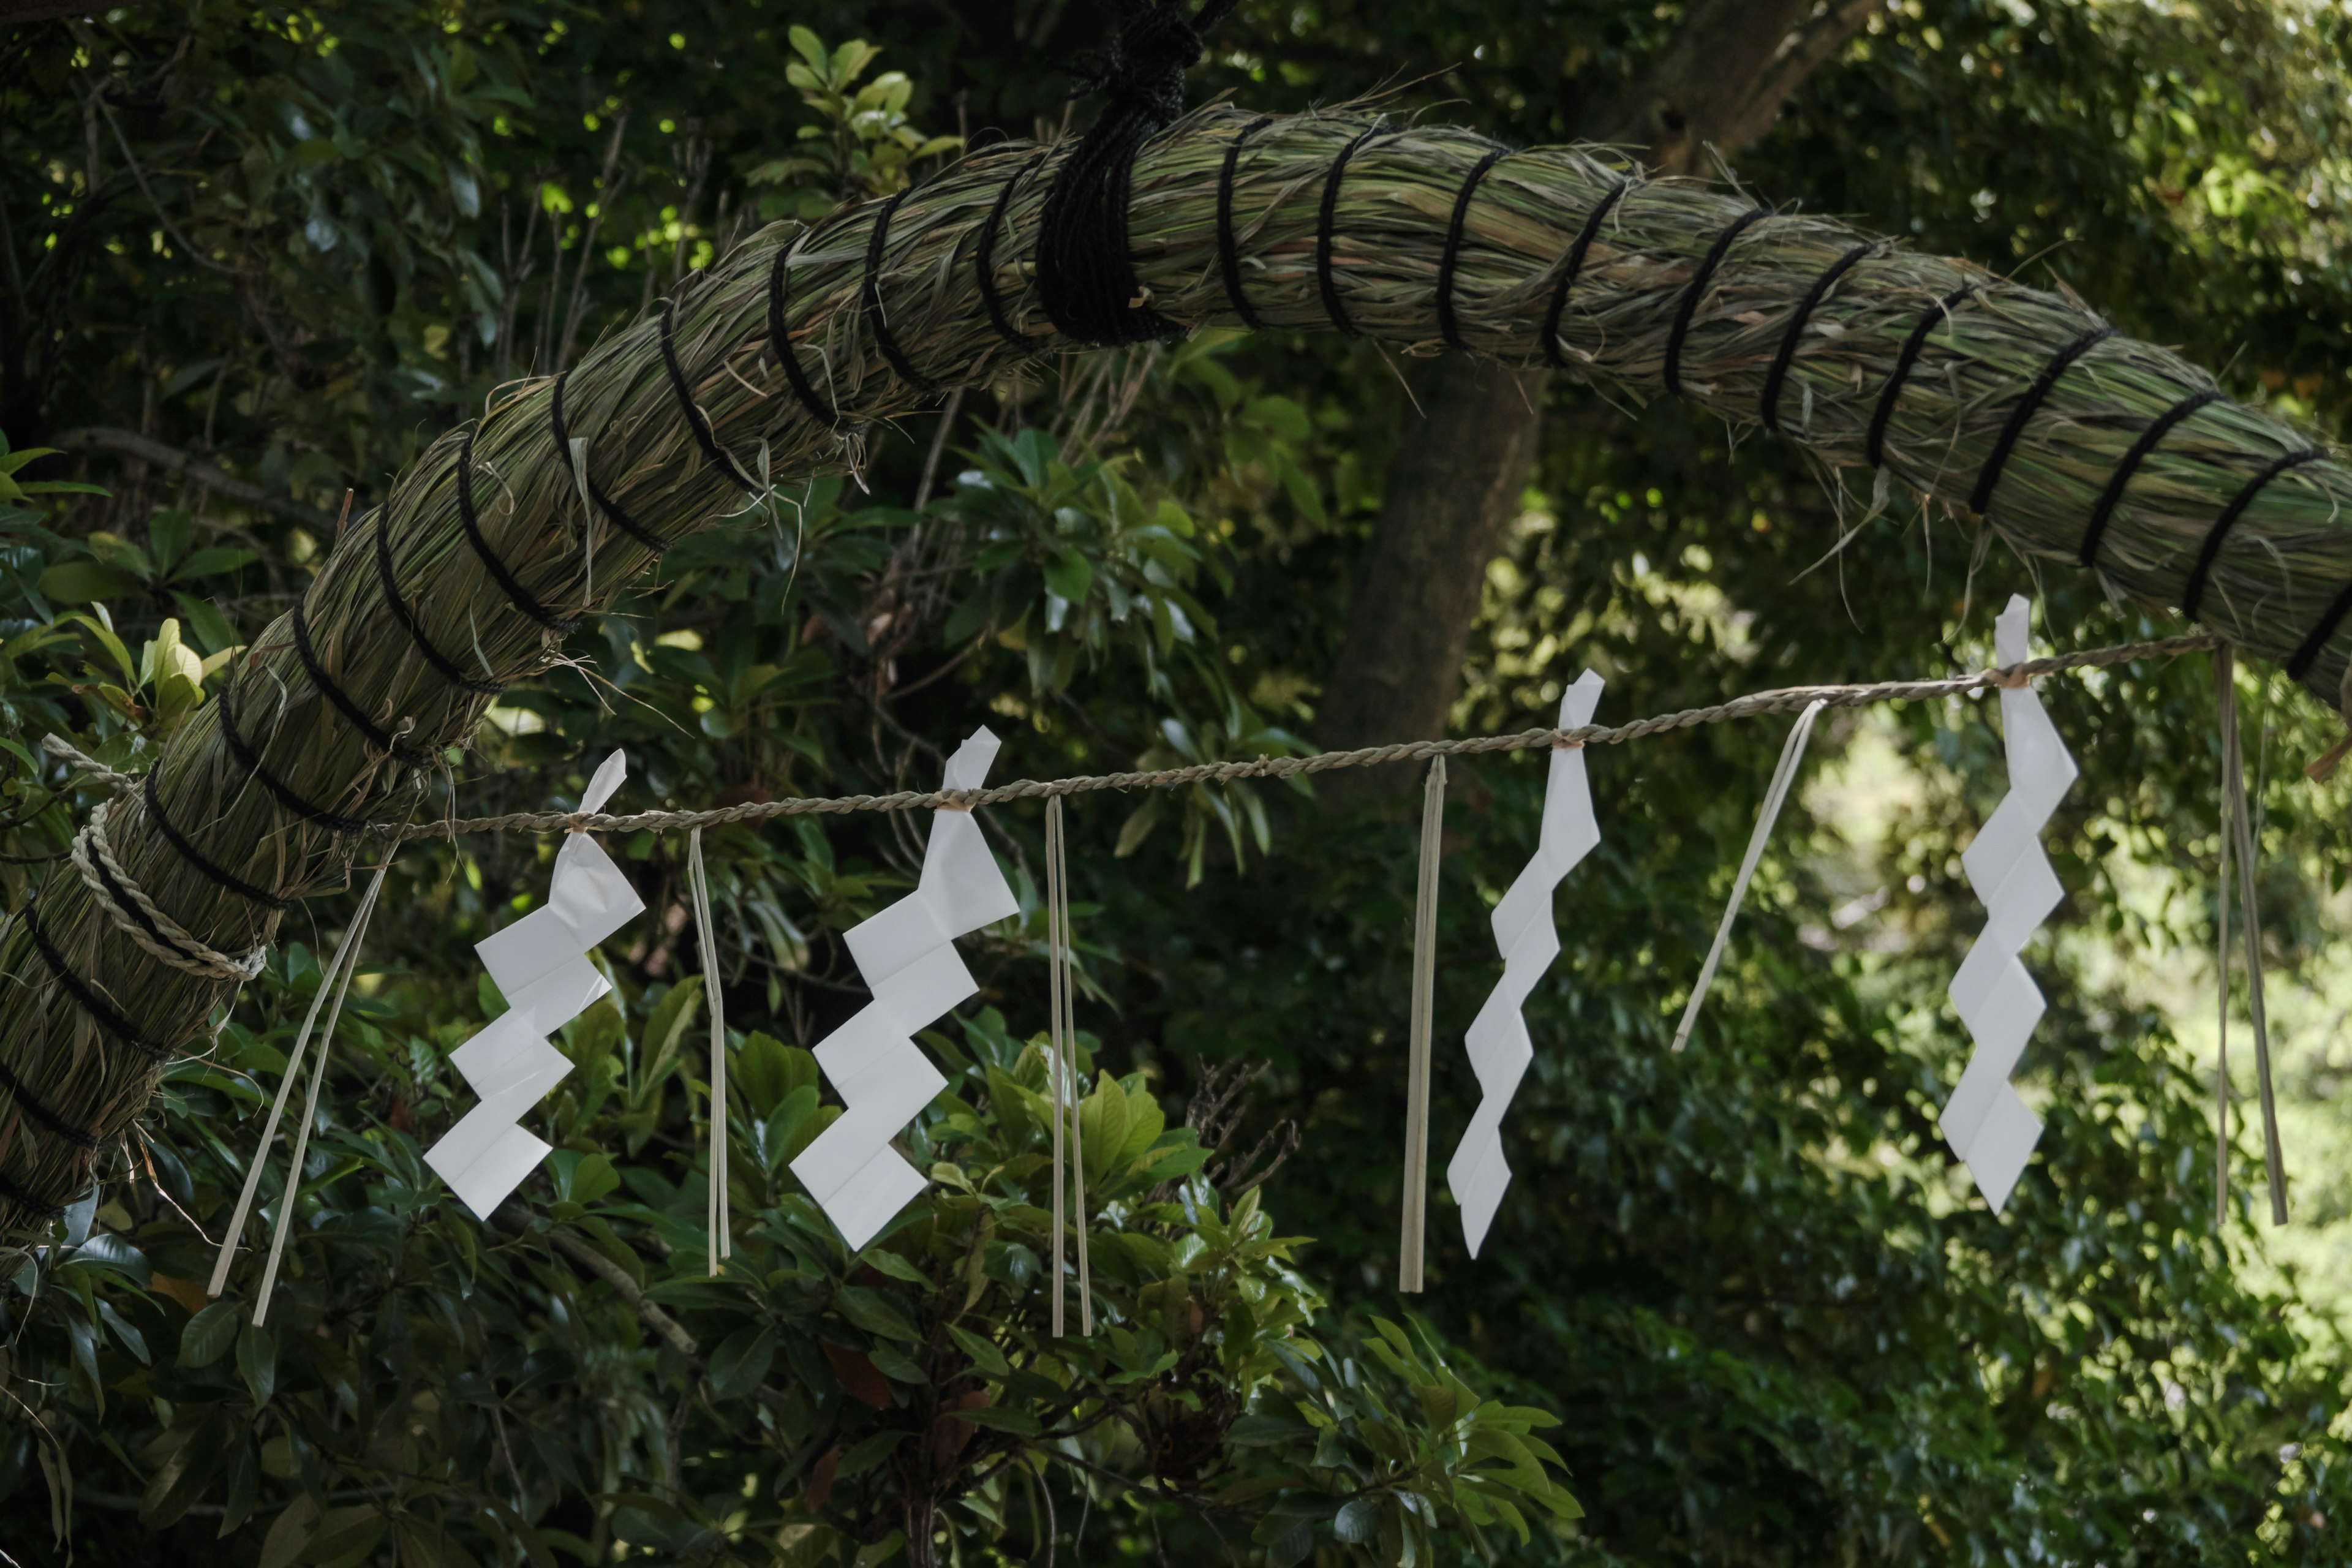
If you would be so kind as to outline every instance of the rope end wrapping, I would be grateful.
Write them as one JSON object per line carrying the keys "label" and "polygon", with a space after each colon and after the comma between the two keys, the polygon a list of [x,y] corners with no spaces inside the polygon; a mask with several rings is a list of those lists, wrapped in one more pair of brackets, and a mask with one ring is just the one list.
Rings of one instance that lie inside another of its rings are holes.
{"label": "rope end wrapping", "polygon": [[1043,209],[1036,251],[1036,282],[1046,314],[1061,333],[1094,346],[1109,348],[1181,336],[1184,328],[1151,310],[1129,257],[1129,203],[1133,162],[1144,142],[1183,113],[1185,72],[1205,51],[1204,33],[1232,10],[1237,0],[1207,0],[1197,13],[1188,14],[1181,0],[1160,0],[1138,6],[1101,52],[1096,74],[1077,85],[1073,96],[1104,95],[1106,110],[1057,171]]}

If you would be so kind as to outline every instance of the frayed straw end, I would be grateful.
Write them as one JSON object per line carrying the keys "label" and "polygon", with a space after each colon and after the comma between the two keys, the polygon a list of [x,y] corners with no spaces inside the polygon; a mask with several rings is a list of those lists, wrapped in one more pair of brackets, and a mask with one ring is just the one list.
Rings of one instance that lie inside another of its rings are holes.
{"label": "frayed straw end", "polygon": [[2348,733],[2326,753],[2307,765],[2305,770],[2306,777],[2315,783],[2323,783],[2329,779],[2347,756],[2352,753],[2352,731]]}

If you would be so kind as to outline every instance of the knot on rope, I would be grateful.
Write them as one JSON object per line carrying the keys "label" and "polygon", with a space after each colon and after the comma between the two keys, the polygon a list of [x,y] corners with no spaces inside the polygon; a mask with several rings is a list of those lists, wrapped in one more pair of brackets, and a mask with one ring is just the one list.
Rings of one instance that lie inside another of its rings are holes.
{"label": "knot on rope", "polygon": [[1204,34],[1234,8],[1238,0],[1206,0],[1197,13],[1188,12],[1184,0],[1129,0],[1124,25],[1096,57],[1091,74],[1076,85],[1073,96],[1103,95],[1107,107],[1057,172],[1043,210],[1036,255],[1036,279],[1044,308],[1058,331],[1095,346],[1113,346],[1165,339],[1181,329],[1150,308],[1129,258],[1128,208],[1133,160],[1145,142],[1183,112],[1185,71],[1205,52]]}

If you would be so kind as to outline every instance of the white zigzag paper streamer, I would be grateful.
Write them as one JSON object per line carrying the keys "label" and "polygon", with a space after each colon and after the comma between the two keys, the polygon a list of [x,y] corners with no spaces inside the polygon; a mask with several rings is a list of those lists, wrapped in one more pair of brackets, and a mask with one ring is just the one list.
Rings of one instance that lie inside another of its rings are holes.
{"label": "white zigzag paper streamer", "polygon": [[[1019,906],[971,811],[948,808],[936,812],[917,889],[845,933],[845,941],[874,997],[871,1002],[814,1048],[817,1062],[844,1101],[844,1113],[792,1163],[792,1170],[837,1227],[852,1252],[860,1248],[927,1185],[927,1178],[893,1148],[889,1141],[946,1086],[946,1080],[910,1037],[979,990],[954,948],[953,939],[1018,912]],[[1001,742],[983,726],[949,759],[943,789],[982,788]]]}
{"label": "white zigzag paper streamer", "polygon": [[[481,1101],[426,1152],[426,1162],[478,1215],[486,1218],[551,1150],[517,1122],[572,1070],[572,1062],[547,1037],[611,989],[607,981],[585,955],[645,909],[626,878],[591,835],[569,834],[557,855],[547,903],[477,945],[477,952],[510,1007],[450,1057]],[[599,811],[627,775],[625,752],[615,752],[599,767],[578,805],[583,814]]]}
{"label": "white zigzag paper streamer", "polygon": [[[1482,1089],[1482,1100],[1448,1167],[1449,1186],[1461,1211],[1469,1253],[1476,1257],[1511,1176],[1500,1137],[1500,1121],[1533,1055],[1522,1012],[1524,1003],[1559,951],[1551,898],[1559,882],[1600,841],[1581,746],[1553,749],[1538,850],[1497,905],[1490,919],[1506,970],[1466,1035],[1466,1051]],[[1570,730],[1591,722],[1602,689],[1602,679],[1589,668],[1563,697],[1558,726]]]}
{"label": "white zigzag paper streamer", "polygon": [[[2060,902],[2063,893],[2039,839],[2041,831],[2077,775],[2076,766],[2029,684],[2001,689],[2003,731],[2011,787],[1962,857],[1964,870],[1988,912],[1987,923],[1951,982],[1949,997],[1977,1047],[1939,1120],[1942,1132],[1996,1215],[2001,1211],[2041,1134],[2042,1125],[2009,1082],[2046,1003],[2018,956],[2032,935]],[[1996,623],[1996,658],[2004,668],[2030,658],[2027,599],[2014,595]]]}

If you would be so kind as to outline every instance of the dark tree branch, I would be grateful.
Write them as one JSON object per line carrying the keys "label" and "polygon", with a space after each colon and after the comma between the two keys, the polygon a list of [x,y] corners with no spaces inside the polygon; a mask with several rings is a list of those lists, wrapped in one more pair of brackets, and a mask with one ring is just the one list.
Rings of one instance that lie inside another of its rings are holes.
{"label": "dark tree branch", "polygon": [[49,437],[46,444],[68,451],[104,452],[145,462],[194,479],[226,497],[258,508],[282,519],[310,528],[330,542],[335,534],[335,516],[288,498],[272,495],[258,486],[236,479],[193,455],[136,433],[114,427],[94,426],[67,430]]}

